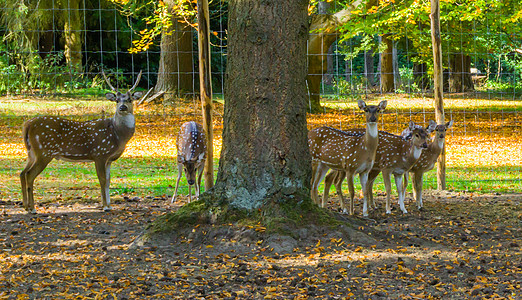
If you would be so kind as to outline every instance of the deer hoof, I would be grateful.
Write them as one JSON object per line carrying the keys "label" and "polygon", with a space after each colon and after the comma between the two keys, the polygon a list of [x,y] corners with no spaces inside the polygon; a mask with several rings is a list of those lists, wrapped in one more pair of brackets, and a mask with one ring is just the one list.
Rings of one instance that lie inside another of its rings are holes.
{"label": "deer hoof", "polygon": [[109,206],[105,207],[103,209],[104,212],[108,212],[112,210],[113,209]]}
{"label": "deer hoof", "polygon": [[35,208],[34,208],[30,210],[28,210],[26,211],[30,214],[37,214],[37,212]]}

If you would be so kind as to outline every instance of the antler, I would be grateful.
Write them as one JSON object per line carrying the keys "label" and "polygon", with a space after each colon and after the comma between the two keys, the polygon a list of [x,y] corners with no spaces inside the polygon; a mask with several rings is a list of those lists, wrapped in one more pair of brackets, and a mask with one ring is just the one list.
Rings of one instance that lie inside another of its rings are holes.
{"label": "antler", "polygon": [[135,83],[132,88],[128,90],[128,93],[132,93],[132,92],[138,85],[142,75],[142,70],[140,70],[140,73],[139,73]]}
{"label": "antler", "polygon": [[102,69],[102,74],[106,82],[111,89],[112,91],[117,92],[117,89],[116,89],[112,86],[110,82],[106,76],[103,70]]}

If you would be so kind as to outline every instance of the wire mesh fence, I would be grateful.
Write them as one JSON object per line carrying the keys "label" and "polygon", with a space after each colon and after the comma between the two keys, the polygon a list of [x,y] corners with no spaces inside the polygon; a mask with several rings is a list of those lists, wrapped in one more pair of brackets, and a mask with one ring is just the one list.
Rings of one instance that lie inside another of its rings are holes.
{"label": "wire mesh fence", "polygon": [[[152,90],[156,100],[136,109],[137,130],[124,155],[114,164],[111,187],[114,193],[135,193],[171,196],[177,173],[175,139],[181,123],[191,120],[202,122],[198,95],[197,38],[193,3],[180,1],[149,2],[112,0],[22,1],[7,0],[0,3],[0,68],[1,160],[2,197],[19,199],[18,176],[26,156],[21,135],[22,122],[34,116],[49,114],[84,120],[112,116],[114,105],[103,100],[106,89],[100,71],[104,70],[119,89],[124,90],[132,85],[140,69],[144,73],[139,89]],[[377,6],[368,5],[355,9],[335,1],[319,1],[311,3],[308,53],[309,129],[323,125],[344,129],[365,126],[356,104],[359,99],[369,102],[388,101],[388,108],[380,123],[380,129],[399,134],[411,120],[422,125],[434,119],[429,16],[425,9],[430,3],[383,2]],[[457,8],[449,1],[441,6],[446,121],[455,120],[446,138],[448,189],[489,192],[521,191],[522,148],[518,136],[522,130],[522,92],[521,77],[522,43],[519,17],[520,4],[514,1],[471,4],[465,1]],[[211,2],[212,87],[215,100],[214,124],[215,134],[214,151],[219,158],[227,51],[227,0]],[[65,189],[98,195],[95,171],[90,165],[55,162],[36,181],[49,188],[42,197],[61,197]],[[434,171],[426,174],[425,186],[436,188]],[[458,16],[465,8],[466,14]]]}

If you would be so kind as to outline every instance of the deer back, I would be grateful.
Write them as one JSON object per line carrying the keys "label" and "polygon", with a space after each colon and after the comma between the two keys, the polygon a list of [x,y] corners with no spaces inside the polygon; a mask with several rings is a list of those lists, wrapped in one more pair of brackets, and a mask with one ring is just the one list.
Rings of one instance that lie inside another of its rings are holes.
{"label": "deer back", "polygon": [[309,132],[308,139],[312,160],[323,162],[333,169],[356,169],[363,164],[370,163],[373,161],[375,153],[369,151],[368,146],[365,142],[366,135],[350,134],[327,126],[314,129]]}
{"label": "deer back", "polygon": [[205,135],[202,126],[194,121],[190,121],[183,124],[178,134],[176,142],[177,149],[178,163],[200,163],[205,160],[206,152],[206,148]]}
{"label": "deer back", "polygon": [[25,123],[23,131],[25,144],[28,151],[33,150],[38,155],[42,155],[59,159],[77,161],[92,161],[100,157],[109,157],[116,160],[123,153],[126,143],[130,138],[134,132],[134,127],[128,129],[126,136],[118,135],[115,130],[115,125],[112,119],[103,119],[81,122],[50,116],[43,116],[31,119]]}

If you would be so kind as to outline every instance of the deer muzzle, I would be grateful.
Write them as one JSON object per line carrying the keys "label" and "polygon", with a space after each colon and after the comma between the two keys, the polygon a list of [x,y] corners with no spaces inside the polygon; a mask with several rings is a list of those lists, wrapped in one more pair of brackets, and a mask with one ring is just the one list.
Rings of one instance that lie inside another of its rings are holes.
{"label": "deer muzzle", "polygon": [[128,111],[128,107],[125,105],[121,105],[119,108],[120,111]]}
{"label": "deer muzzle", "polygon": [[191,185],[192,185],[196,182],[193,180],[188,180],[188,184]]}
{"label": "deer muzzle", "polygon": [[427,149],[428,147],[427,143],[425,141],[421,146],[423,149]]}

